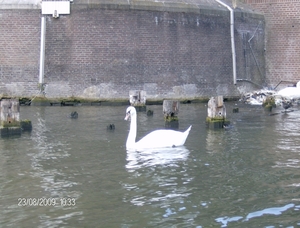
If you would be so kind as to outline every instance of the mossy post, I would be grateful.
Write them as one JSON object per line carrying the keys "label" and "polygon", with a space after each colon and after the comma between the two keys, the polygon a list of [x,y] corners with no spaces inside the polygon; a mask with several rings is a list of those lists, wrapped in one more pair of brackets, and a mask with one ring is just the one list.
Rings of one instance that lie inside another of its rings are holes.
{"label": "mossy post", "polygon": [[272,112],[270,111],[272,111],[272,108],[276,108],[275,98],[272,96],[267,96],[262,105],[266,111]]}
{"label": "mossy post", "polygon": [[146,111],[146,91],[142,91],[130,90],[129,93],[129,100],[130,104],[136,108],[137,112]]}
{"label": "mossy post", "polygon": [[25,119],[26,120],[21,120],[20,123],[22,131],[26,131],[28,132],[32,131],[32,125],[31,120]]}
{"label": "mossy post", "polygon": [[13,135],[21,135],[21,130],[19,108],[19,100],[15,99],[5,99],[0,101],[0,120],[1,122],[0,127],[0,131],[1,137],[5,137]]}
{"label": "mossy post", "polygon": [[179,101],[173,100],[164,100],[163,103],[163,111],[165,123],[165,127],[167,128],[178,129],[179,127],[179,121],[178,117],[179,109]]}
{"label": "mossy post", "polygon": [[219,96],[217,97],[213,97],[209,100],[208,105],[208,115],[206,119],[206,121],[208,128],[213,129],[223,128],[224,126],[229,124],[229,122],[230,121],[226,120],[226,109],[225,105],[223,101],[223,96]]}

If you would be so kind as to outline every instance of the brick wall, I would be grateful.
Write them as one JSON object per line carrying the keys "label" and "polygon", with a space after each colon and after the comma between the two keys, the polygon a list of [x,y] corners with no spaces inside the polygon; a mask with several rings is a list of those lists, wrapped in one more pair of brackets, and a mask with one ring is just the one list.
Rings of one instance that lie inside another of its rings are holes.
{"label": "brick wall", "polygon": [[[65,97],[74,96],[90,98],[110,99],[128,98],[128,90],[146,90],[148,98],[156,99],[171,98],[200,98],[221,95],[228,97],[238,97],[241,92],[253,87],[247,80],[260,84],[264,84],[264,19],[258,14],[251,14],[238,11],[235,19],[236,25],[235,34],[237,57],[237,72],[238,78],[246,80],[238,83],[238,86],[233,85],[229,14],[228,10],[203,10],[197,13],[193,12],[173,12],[144,10],[120,9],[93,6],[89,7],[73,4],[70,15],[62,15],[56,19],[51,16],[46,16],[45,82],[47,85],[45,90],[48,97]],[[40,10],[1,10],[0,32],[5,35],[0,37],[1,60],[0,65],[0,94],[33,96],[37,93],[40,38]],[[251,50],[248,42],[251,37]]]}
{"label": "brick wall", "polygon": [[39,55],[40,25],[39,11],[26,9],[27,10],[1,10],[0,13],[0,85],[0,94],[5,94],[19,96],[37,93],[38,89],[38,77]]}
{"label": "brick wall", "polygon": [[244,0],[245,2],[264,14],[266,22],[266,76],[269,80],[269,82],[272,86],[276,86],[281,80],[296,82],[300,80],[300,1],[296,0]]}

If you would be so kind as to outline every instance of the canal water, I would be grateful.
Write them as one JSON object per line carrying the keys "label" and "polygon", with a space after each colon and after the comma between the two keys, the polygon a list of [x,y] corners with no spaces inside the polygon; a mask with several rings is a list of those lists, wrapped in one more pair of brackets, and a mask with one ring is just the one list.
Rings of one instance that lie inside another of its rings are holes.
{"label": "canal water", "polygon": [[[234,101],[227,104],[227,116],[231,123],[230,129],[208,130],[204,124],[207,113],[206,104],[180,104],[179,130],[183,131],[191,124],[192,129],[184,147],[150,150],[142,152],[126,152],[125,144],[129,128],[129,122],[124,121],[126,107],[92,106],[62,107],[20,107],[21,119],[30,119],[34,125],[31,133],[24,132],[21,137],[0,139],[0,227],[107,227],[111,228],[170,227],[196,227],[300,227],[300,109],[295,106],[293,112],[281,113],[282,108],[278,107],[272,112],[280,114],[270,115],[259,106],[248,106]],[[155,105],[147,107],[155,112],[150,118],[143,112],[138,113],[138,138],[155,129],[164,128],[162,106]],[[79,113],[78,119],[67,118],[73,110]],[[106,131],[109,124],[115,124],[115,131]],[[232,113],[234,107],[240,108],[238,113]]]}

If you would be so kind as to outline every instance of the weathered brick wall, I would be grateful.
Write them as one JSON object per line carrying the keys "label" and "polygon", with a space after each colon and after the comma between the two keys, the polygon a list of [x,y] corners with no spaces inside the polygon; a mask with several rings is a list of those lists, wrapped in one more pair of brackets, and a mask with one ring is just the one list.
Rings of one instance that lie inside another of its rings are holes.
{"label": "weathered brick wall", "polygon": [[244,0],[245,2],[264,14],[266,22],[266,76],[272,86],[276,86],[279,82],[283,80],[296,82],[300,80],[300,7],[300,1],[296,0]]}
{"label": "weathered brick wall", "polygon": [[[51,16],[46,17],[45,81],[47,85],[45,90],[48,97],[67,97],[71,96],[91,98],[127,98],[129,90],[146,90],[148,98],[158,99],[169,98],[196,98],[223,95],[228,97],[239,96],[241,91],[247,90],[253,84],[246,82],[238,82],[238,86],[233,85],[229,14],[228,10],[203,10],[197,13],[193,12],[172,12],[147,10],[120,9],[94,6],[90,7],[73,4],[70,15],[62,15],[56,19]],[[5,36],[0,38],[0,48],[5,54],[1,58],[0,67],[1,93],[13,94],[25,96],[37,94],[40,38],[40,10],[8,10],[1,10],[0,13],[5,20],[0,22],[0,32]],[[239,79],[246,79],[259,84],[264,83],[264,21],[260,15],[245,13],[238,11],[235,19],[236,25],[235,34],[237,57],[237,75]],[[251,38],[251,51],[247,41]],[[11,14],[12,18],[8,19],[6,14]],[[13,83],[14,91],[9,85]]]}
{"label": "weathered brick wall", "polygon": [[38,91],[38,78],[39,56],[40,24],[40,10],[11,10],[0,10],[0,86],[0,94],[4,94],[16,96],[20,96],[32,94],[36,94]]}
{"label": "weathered brick wall", "polygon": [[[237,86],[243,87],[242,82],[250,82],[255,83],[261,86],[267,86],[265,71],[265,52],[264,54],[265,46],[264,40],[265,38],[265,23],[263,18],[249,15],[248,14],[235,12],[235,39],[237,54],[236,58],[237,62],[237,79],[241,79]],[[240,92],[244,92],[241,88]],[[257,88],[251,88],[256,90]]]}

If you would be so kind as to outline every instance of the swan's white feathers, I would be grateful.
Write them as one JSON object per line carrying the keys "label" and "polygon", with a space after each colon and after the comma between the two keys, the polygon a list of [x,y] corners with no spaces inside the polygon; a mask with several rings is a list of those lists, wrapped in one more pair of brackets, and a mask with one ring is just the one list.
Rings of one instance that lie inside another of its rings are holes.
{"label": "swan's white feathers", "polygon": [[296,85],[296,87],[287,87],[283,89],[282,89],[275,95],[279,95],[286,98],[293,99],[293,98],[295,99],[300,98],[300,80]]}
{"label": "swan's white feathers", "polygon": [[189,134],[189,132],[192,126],[189,127],[185,132],[181,132],[172,130],[156,130],[148,134],[137,142],[135,142],[136,134],[136,111],[134,107],[131,106],[127,108],[126,113],[127,117],[124,118],[128,120],[128,115],[130,115],[131,122],[130,126],[130,130],[128,136],[126,144],[126,148],[129,149],[144,149],[155,148],[172,147],[183,146]]}
{"label": "swan's white feathers", "polygon": [[185,132],[180,132],[172,130],[155,130],[145,136],[135,144],[136,149],[137,148],[150,148],[169,147],[180,146],[184,145],[185,142],[188,135],[189,134],[185,134]]}

